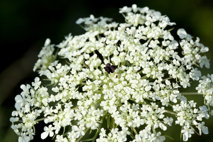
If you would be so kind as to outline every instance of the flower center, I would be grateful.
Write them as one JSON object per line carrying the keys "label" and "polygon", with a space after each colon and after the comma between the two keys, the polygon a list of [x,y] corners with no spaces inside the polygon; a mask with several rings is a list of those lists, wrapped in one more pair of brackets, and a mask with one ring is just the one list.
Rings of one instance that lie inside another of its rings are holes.
{"label": "flower center", "polygon": [[106,71],[106,72],[111,73],[113,73],[117,67],[118,66],[112,65],[109,63],[108,62],[104,68]]}

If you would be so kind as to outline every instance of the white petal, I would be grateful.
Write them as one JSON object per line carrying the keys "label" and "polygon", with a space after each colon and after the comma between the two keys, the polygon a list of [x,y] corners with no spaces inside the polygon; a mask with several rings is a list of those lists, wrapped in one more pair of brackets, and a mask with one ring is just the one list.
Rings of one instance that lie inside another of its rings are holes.
{"label": "white petal", "polygon": [[49,135],[51,136],[49,137],[51,137],[55,134],[51,131]]}
{"label": "white petal", "polygon": [[208,127],[204,126],[202,126],[202,129],[201,127],[203,134],[208,134],[209,132],[208,131]]}
{"label": "white petal", "polygon": [[187,35],[187,34],[185,30],[181,28],[182,29],[178,29],[177,33],[180,38],[182,39],[186,37]]}
{"label": "white petal", "polygon": [[48,37],[45,42],[44,46],[46,46],[50,45],[51,41]]}
{"label": "white petal", "polygon": [[48,133],[47,132],[43,132],[41,135],[41,139],[45,139],[48,135]]}
{"label": "white petal", "polygon": [[189,136],[188,133],[189,132],[184,132],[183,135],[183,141],[188,141]]}

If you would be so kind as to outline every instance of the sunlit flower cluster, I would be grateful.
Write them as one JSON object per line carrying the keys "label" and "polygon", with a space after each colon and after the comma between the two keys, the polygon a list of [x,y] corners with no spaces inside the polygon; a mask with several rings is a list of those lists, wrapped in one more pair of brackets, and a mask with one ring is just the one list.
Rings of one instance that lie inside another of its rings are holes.
{"label": "sunlit flower cluster", "polygon": [[[209,114],[213,105],[213,75],[202,75],[201,68],[210,68],[209,61],[204,53],[208,52],[208,48],[201,44],[199,38],[194,38],[183,29],[175,29],[175,23],[171,22],[168,17],[163,15],[159,12],[152,10],[147,7],[143,8],[138,8],[135,4],[130,7],[124,7],[120,9],[120,13],[124,16],[126,22],[122,23],[113,22],[112,19],[102,17],[96,18],[92,15],[88,18],[80,18],[76,23],[81,25],[86,31],[84,34],[75,36],[69,35],[58,45],[51,44],[51,40],[47,39],[44,46],[39,55],[39,58],[33,69],[38,72],[38,77],[30,84],[21,86],[22,92],[15,97],[15,109],[10,120],[15,133],[19,136],[19,142],[27,142],[33,139],[36,133],[35,126],[42,122],[44,124],[43,131],[40,135],[41,139],[45,139],[51,137],[53,141],[60,142],[82,142],[86,141],[109,142],[162,142],[167,139],[164,134],[168,129],[174,125],[179,125],[181,129],[181,134],[184,141],[186,141],[195,133],[200,134],[208,134],[208,129],[205,125],[204,120],[210,118]],[[184,89],[191,87],[192,82],[197,82],[196,92],[192,93],[204,98],[203,106],[199,106],[195,101],[187,99],[187,94]]]}

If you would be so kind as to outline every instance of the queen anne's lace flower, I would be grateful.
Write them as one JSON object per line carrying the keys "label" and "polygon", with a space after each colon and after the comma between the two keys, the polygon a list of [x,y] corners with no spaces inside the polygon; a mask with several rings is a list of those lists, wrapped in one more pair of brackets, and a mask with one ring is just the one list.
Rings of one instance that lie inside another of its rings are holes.
{"label": "queen anne's lace flower", "polygon": [[[147,8],[138,8],[135,4],[131,7],[124,7],[119,11],[124,17],[126,22],[122,23],[112,22],[112,19],[100,17],[96,18],[92,15],[88,18],[81,18],[76,22],[84,27],[87,33],[76,36],[67,36],[64,41],[57,45],[53,45],[48,38],[33,69],[39,74],[31,85],[21,85],[22,93],[15,97],[15,111],[13,111],[11,119],[12,127],[19,137],[19,142],[27,142],[33,139],[35,132],[35,126],[42,121],[45,125],[40,138],[45,139],[50,136],[57,142],[73,142],[86,141],[109,142],[122,142],[126,141],[139,142],[162,142],[167,139],[163,134],[168,128],[174,124],[180,125],[183,140],[187,141],[195,132],[199,134],[208,134],[208,129],[205,125],[204,120],[209,118],[209,114],[213,105],[213,75],[202,76],[200,69],[204,67],[209,68],[209,61],[204,53],[208,51],[207,47],[200,43],[198,37],[196,40],[183,29],[175,30],[175,23],[171,22],[167,16],[161,15],[161,13]],[[191,86],[192,81],[196,81],[200,84],[196,87],[198,93],[204,96],[204,105],[197,107],[197,103],[191,100],[189,102],[184,95],[188,93],[179,91]]]}

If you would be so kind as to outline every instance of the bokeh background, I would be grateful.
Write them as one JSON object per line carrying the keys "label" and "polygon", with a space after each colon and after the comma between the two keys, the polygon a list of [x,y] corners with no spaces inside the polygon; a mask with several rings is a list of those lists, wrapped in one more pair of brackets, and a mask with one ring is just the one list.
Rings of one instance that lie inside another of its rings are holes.
{"label": "bokeh background", "polygon": [[[185,28],[188,32],[194,36],[198,36],[201,38],[201,42],[210,48],[208,55],[213,64],[213,0],[125,0],[62,0],[0,0],[0,69],[0,142],[17,142],[17,137],[11,129],[9,120],[11,112],[14,108],[14,97],[21,91],[19,87],[22,84],[30,83],[36,75],[32,70],[33,66],[37,59],[37,56],[46,38],[50,38],[52,42],[56,44],[63,40],[64,37],[70,33],[74,35],[80,34],[84,32],[82,28],[74,23],[79,17],[86,17],[92,14],[99,16],[111,17],[118,21],[122,21],[123,17],[118,13],[118,9],[124,6],[130,6],[134,3],[141,7],[147,6],[169,16],[171,20],[176,22],[178,26]],[[194,142],[213,142],[213,119],[211,119],[206,122],[209,127],[210,134],[205,136],[195,136],[189,141]],[[169,139],[167,140],[173,142],[179,141],[179,127],[170,129],[169,132],[175,140]],[[213,70],[206,70],[205,72],[213,73]],[[200,98],[195,98],[199,100]]]}

